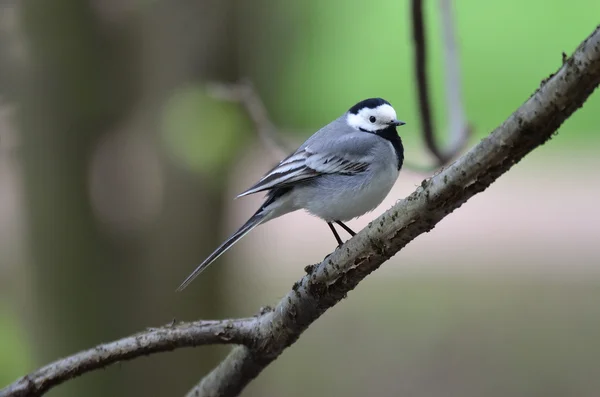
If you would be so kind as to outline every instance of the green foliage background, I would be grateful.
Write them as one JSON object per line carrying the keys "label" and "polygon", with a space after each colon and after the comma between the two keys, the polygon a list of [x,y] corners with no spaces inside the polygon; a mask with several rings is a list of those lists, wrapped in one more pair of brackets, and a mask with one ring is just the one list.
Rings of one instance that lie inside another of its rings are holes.
{"label": "green foliage background", "polygon": [[[326,2],[278,3],[264,19],[262,28],[266,32],[245,51],[260,54],[254,73],[260,86],[266,88],[269,107],[279,125],[294,128],[305,127],[307,136],[316,127],[326,123],[360,99],[371,96],[381,96],[390,100],[402,118],[409,123],[403,132],[410,134],[410,141],[418,140],[419,123],[415,97],[410,16],[410,2],[387,0],[367,4],[360,0]],[[461,61],[465,103],[468,117],[475,127],[478,137],[483,137],[498,125],[538,87],[541,81],[561,65],[563,51],[569,55],[600,21],[600,2],[585,0],[550,2],[543,0],[493,2],[473,0],[455,1],[455,16]],[[437,126],[442,130],[445,123],[442,54],[438,2],[424,2],[426,6],[430,82]],[[585,144],[596,137],[600,120],[600,96],[596,93],[581,111],[575,114],[563,127],[577,133],[566,134],[561,142],[571,144]],[[292,32],[290,40],[281,40],[278,34],[266,34],[289,28]]]}

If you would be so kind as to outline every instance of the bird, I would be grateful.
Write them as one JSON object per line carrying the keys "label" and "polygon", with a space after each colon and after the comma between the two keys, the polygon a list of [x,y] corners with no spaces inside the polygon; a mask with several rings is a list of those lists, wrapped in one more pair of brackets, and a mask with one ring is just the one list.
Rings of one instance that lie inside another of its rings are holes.
{"label": "bird", "polygon": [[199,265],[192,272],[176,290],[182,291],[204,270],[238,241],[258,226],[283,215],[302,209],[326,222],[340,247],[344,243],[335,229],[334,222],[352,236],[356,233],[343,223],[374,210],[387,196],[397,179],[404,160],[404,147],[396,129],[406,123],[397,119],[396,111],[388,101],[382,98],[367,98],[355,104],[335,120],[321,128],[253,185],[235,198],[266,191],[266,197],[262,205],[246,222]]}

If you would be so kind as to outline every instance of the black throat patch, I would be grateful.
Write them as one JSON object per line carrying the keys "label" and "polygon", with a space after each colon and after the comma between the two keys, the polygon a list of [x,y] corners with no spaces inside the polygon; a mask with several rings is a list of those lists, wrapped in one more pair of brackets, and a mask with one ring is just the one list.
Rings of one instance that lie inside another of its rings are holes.
{"label": "black throat patch", "polygon": [[397,169],[400,170],[403,164],[404,156],[404,150],[401,138],[398,134],[395,126],[389,126],[387,128],[373,132],[376,135],[391,142],[396,154],[398,164],[397,165]]}

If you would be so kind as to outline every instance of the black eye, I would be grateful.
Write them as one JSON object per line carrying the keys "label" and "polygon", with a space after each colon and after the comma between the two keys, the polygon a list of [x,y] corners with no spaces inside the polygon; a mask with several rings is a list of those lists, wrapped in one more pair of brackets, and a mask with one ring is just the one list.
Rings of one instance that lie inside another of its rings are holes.
{"label": "black eye", "polygon": [[369,120],[371,123],[375,123],[376,122],[376,118],[375,116],[371,116],[370,115]]}

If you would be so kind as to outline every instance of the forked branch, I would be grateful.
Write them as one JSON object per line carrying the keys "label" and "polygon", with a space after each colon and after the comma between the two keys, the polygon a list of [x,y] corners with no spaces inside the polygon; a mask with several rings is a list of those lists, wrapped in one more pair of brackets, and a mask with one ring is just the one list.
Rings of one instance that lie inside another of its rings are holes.
{"label": "forked branch", "polygon": [[440,0],[443,42],[445,63],[444,67],[446,88],[446,108],[448,112],[449,124],[448,130],[449,140],[446,148],[437,141],[433,119],[427,74],[427,45],[423,4],[423,0],[412,0],[412,27],[414,46],[414,67],[423,137],[427,148],[436,161],[436,168],[445,165],[459,154],[463,150],[471,135],[472,131],[465,118],[461,90],[461,82],[459,56],[456,42],[451,0]]}

